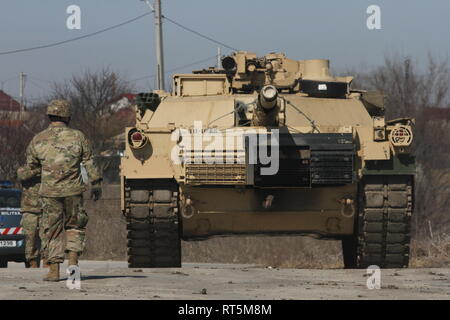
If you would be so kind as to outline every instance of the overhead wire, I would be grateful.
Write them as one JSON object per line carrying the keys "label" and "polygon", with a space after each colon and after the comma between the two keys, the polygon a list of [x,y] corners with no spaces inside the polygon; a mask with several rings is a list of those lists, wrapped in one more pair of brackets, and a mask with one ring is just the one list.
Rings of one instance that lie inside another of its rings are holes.
{"label": "overhead wire", "polygon": [[[213,42],[231,50],[235,51],[239,51],[239,50],[222,42],[221,42],[210,37],[184,25],[162,14],[161,17],[162,18],[183,29],[207,40]],[[152,13],[156,12],[155,11],[155,7],[151,4],[149,0],[141,0],[143,1],[148,5]]]}
{"label": "overhead wire", "polygon": [[[165,74],[180,70],[206,62],[216,58],[218,56],[212,56],[208,58],[207,58],[197,61],[184,65],[172,68],[172,69],[167,70],[164,72]],[[134,82],[145,79],[152,78],[156,77],[156,74],[152,74],[152,75],[145,76],[131,80],[130,81],[130,82]]]}
{"label": "overhead wire", "polygon": [[30,78],[32,77],[28,77],[28,79],[30,82],[30,83],[39,88],[42,90],[46,91],[47,89],[43,87],[38,83],[32,79]]}
{"label": "overhead wire", "polygon": [[[81,36],[69,39],[46,44],[33,47],[12,50],[0,52],[0,55],[6,55],[25,52],[54,47],[87,38],[112,30],[131,23],[151,14],[153,12],[146,12],[146,13],[112,26]],[[235,51],[239,50],[220,41],[214,39],[210,37],[180,23],[162,14],[162,18],[173,24],[202,38],[229,49]],[[202,63],[206,62],[217,57],[215,56],[207,58],[188,64],[171,69],[167,70],[165,74],[172,72]],[[145,79],[156,77],[156,75],[154,74],[135,79],[129,82],[133,82]],[[8,80],[0,81],[3,83],[11,79],[6,79]],[[45,80],[45,82],[52,83],[49,81]],[[35,82],[32,83],[37,86]]]}
{"label": "overhead wire", "polygon": [[5,55],[18,53],[25,52],[59,46],[68,43],[76,41],[90,37],[115,29],[133,22],[151,14],[152,13],[148,12],[147,13],[140,15],[136,17],[115,25],[99,30],[98,31],[81,36],[69,39],[48,44],[32,47],[20,49],[6,51],[0,52],[0,55]]}
{"label": "overhead wire", "polygon": [[18,77],[19,76],[15,76],[4,80],[0,80],[1,83],[3,83],[7,82],[11,80],[17,79]]}
{"label": "overhead wire", "polygon": [[35,80],[39,80],[40,82],[44,82],[50,84],[50,85],[54,84],[54,81],[52,81],[45,79],[41,77],[37,77],[34,75],[30,76],[29,74],[28,77],[31,77],[35,79]]}
{"label": "overhead wire", "polygon": [[239,50],[220,41],[214,39],[208,36],[190,28],[170,18],[165,15],[162,15],[162,19],[163,18],[169,22],[185,30],[205,39],[221,46],[229,49],[233,51],[239,51]]}
{"label": "overhead wire", "polygon": [[[10,50],[6,51],[1,51],[0,55],[6,55],[25,52],[54,47],[91,37],[100,34],[120,27],[131,23],[151,14],[153,12],[146,12],[146,13],[112,26],[84,35],[65,40],[55,42],[47,44],[31,47],[19,49]],[[182,24],[170,18],[165,15],[162,15],[162,18],[175,25],[202,38],[229,49],[233,51],[239,51],[239,50],[229,45],[224,43],[204,34]]]}

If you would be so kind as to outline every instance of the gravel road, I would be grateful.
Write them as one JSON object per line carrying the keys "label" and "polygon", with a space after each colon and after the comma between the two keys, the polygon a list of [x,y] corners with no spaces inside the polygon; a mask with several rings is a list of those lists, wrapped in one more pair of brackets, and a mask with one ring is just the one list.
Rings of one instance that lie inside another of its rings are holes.
{"label": "gravel road", "polygon": [[368,276],[365,270],[351,270],[333,269],[329,270],[295,269],[279,269],[268,267],[250,265],[185,263],[181,269],[128,269],[125,262],[109,261],[81,261],[80,266],[82,274],[81,289],[68,290],[65,280],[55,283],[47,283],[40,280],[46,271],[42,269],[24,269],[23,264],[11,263],[8,269],[0,269],[0,300],[7,299],[197,299],[354,299],[443,299],[450,300],[450,268],[430,269],[397,269],[381,270],[381,289],[369,290],[366,285]]}

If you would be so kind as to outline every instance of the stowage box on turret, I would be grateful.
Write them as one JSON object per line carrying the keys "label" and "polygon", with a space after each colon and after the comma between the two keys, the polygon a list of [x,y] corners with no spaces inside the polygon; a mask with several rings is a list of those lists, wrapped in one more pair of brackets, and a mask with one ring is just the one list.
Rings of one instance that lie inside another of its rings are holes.
{"label": "stowage box on turret", "polygon": [[173,93],[158,91],[138,95],[136,102],[136,126],[126,129],[126,149],[121,163],[122,209],[127,221],[129,267],[181,267],[181,240],[195,240],[227,235],[312,235],[322,238],[342,240],[345,268],[359,268],[375,265],[383,268],[408,266],[411,216],[414,204],[414,186],[415,162],[409,150],[413,139],[413,120],[408,118],[386,121],[383,97],[380,93],[349,89],[353,77],[334,77],[329,74],[329,60],[290,60],[283,54],[271,54],[261,57],[241,50],[222,60],[223,69],[212,68],[173,76]]}

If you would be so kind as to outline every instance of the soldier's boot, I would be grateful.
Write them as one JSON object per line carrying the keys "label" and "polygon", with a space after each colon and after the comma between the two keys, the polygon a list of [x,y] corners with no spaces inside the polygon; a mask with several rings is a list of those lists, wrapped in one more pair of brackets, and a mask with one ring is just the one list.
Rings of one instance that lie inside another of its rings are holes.
{"label": "soldier's boot", "polygon": [[29,267],[32,268],[39,268],[39,260],[37,259],[32,259],[27,263],[29,263]]}
{"label": "soldier's boot", "polygon": [[52,281],[56,282],[60,280],[59,278],[60,272],[60,264],[58,263],[50,263],[49,266],[49,271],[47,274],[43,279],[45,281]]}
{"label": "soldier's boot", "polygon": [[68,266],[75,265],[79,266],[78,265],[78,253],[73,251],[69,251],[68,256]]}
{"label": "soldier's boot", "polygon": [[49,268],[48,258],[47,260],[47,258],[43,258],[43,268]]}

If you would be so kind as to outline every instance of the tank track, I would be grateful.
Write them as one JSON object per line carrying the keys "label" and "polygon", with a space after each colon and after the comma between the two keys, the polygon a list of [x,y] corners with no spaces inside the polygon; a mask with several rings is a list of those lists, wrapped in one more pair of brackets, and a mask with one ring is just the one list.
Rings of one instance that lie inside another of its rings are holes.
{"label": "tank track", "polygon": [[181,267],[181,252],[180,221],[178,213],[178,187],[176,183],[172,181],[155,181],[147,180],[144,182],[127,183],[125,187],[125,213],[127,220],[127,225],[128,267],[133,268],[150,268]]}
{"label": "tank track", "polygon": [[413,209],[413,176],[365,176],[360,186],[358,204],[359,208],[357,224],[358,229],[354,237],[343,240],[344,262],[346,268],[366,268],[371,265],[376,265],[382,268],[399,268],[408,267],[410,246],[410,233],[411,217]]}

